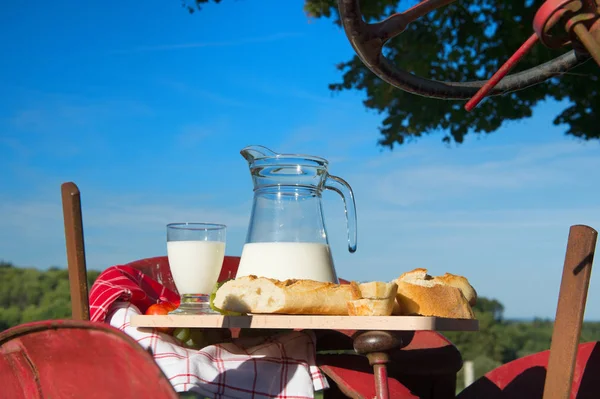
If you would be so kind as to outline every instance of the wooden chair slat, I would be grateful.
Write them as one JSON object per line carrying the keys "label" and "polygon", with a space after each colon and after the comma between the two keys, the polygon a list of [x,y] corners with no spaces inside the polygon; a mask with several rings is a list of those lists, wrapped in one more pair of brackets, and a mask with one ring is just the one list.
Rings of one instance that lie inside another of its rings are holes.
{"label": "wooden chair slat", "polygon": [[69,276],[72,310],[72,318],[75,320],[90,320],[90,313],[88,295],[87,274],[84,239],[81,207],[80,192],[77,186],[73,182],[68,182],[61,185],[63,211],[66,245],[67,259]]}
{"label": "wooden chair slat", "polygon": [[545,382],[543,399],[566,399],[570,396],[579,341],[580,337],[597,238],[597,232],[588,226],[580,225],[571,226],[567,246],[562,276],[555,321]]}

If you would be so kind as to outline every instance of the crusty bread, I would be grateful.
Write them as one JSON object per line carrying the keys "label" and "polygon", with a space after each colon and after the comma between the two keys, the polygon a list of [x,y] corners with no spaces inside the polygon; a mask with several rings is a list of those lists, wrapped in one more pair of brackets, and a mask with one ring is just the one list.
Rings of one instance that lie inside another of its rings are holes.
{"label": "crusty bread", "polygon": [[396,296],[397,290],[397,284],[394,282],[387,282],[373,281],[359,284],[358,287],[360,291],[361,298],[374,299],[383,299]]}
{"label": "crusty bread", "polygon": [[399,303],[396,298],[393,304],[392,315],[402,315],[401,309]]}
{"label": "crusty bread", "polygon": [[447,285],[455,287],[461,290],[463,294],[471,306],[475,306],[477,299],[477,294],[475,289],[470,284],[466,278],[462,276],[446,273],[442,276],[436,276],[434,277],[427,274],[427,269],[417,268],[413,270],[402,274],[397,280],[401,280],[406,282],[419,281],[421,285],[430,286],[437,284]]}
{"label": "crusty bread", "polygon": [[395,282],[388,283],[377,281],[359,284],[358,286],[362,298],[347,302],[348,314],[354,316],[390,316],[393,310],[398,287]]}
{"label": "crusty bread", "polygon": [[341,285],[310,280],[287,280],[283,281],[250,275],[225,282],[216,292],[213,305],[224,310],[243,313],[292,314],[348,315],[347,302],[361,298],[360,289],[356,283]]}
{"label": "crusty bread", "polygon": [[454,275],[446,272],[443,276],[434,277],[434,281],[442,281],[444,284],[455,287],[461,290],[461,291],[471,306],[475,306],[477,299],[477,293],[475,289],[471,286],[466,278],[462,276]]}
{"label": "crusty bread", "polygon": [[348,315],[353,316],[389,316],[392,314],[395,298],[378,299],[370,299],[365,298],[349,301],[347,304]]}
{"label": "crusty bread", "polygon": [[476,318],[463,290],[464,289],[474,302],[476,298],[475,291],[464,277],[446,274],[440,278],[428,275],[426,269],[419,268],[401,275],[396,281],[398,288],[396,299],[399,305],[401,315],[413,315],[434,316],[451,318],[472,319]]}

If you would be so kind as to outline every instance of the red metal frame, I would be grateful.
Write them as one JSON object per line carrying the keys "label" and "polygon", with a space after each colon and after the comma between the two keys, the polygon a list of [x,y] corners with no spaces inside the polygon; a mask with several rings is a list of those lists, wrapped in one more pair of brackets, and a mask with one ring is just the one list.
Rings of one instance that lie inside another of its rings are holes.
{"label": "red metal frame", "polygon": [[[533,27],[535,32],[501,67],[490,79],[464,106],[467,111],[474,109],[482,99],[490,93],[493,89],[506,75],[529,51],[539,40],[546,46],[550,48],[557,48],[571,44],[578,49],[587,51],[600,67],[600,8],[595,0],[546,0],[544,4],[539,8],[534,18]],[[554,28],[562,23],[564,30],[562,35]]]}
{"label": "red metal frame", "polygon": [[[405,91],[428,97],[446,99],[471,99],[465,108],[470,111],[485,95],[497,95],[523,89],[560,75],[592,58],[600,64],[600,23],[598,22],[599,8],[596,0],[549,0],[539,9],[534,22],[535,33],[499,71],[492,77],[492,81],[446,82],[431,80],[414,75],[396,67],[382,54],[383,47],[388,40],[402,33],[411,22],[438,8],[449,4],[454,0],[424,0],[404,12],[395,13],[385,20],[377,23],[365,23],[360,8],[359,0],[338,0],[340,19],[350,42],[361,61],[373,72],[382,79],[392,85]],[[546,63],[508,76],[508,72],[539,38],[547,45],[556,44],[556,40],[549,34],[549,29],[560,22],[565,27],[568,38],[559,40],[557,44],[572,44],[573,50]]]}

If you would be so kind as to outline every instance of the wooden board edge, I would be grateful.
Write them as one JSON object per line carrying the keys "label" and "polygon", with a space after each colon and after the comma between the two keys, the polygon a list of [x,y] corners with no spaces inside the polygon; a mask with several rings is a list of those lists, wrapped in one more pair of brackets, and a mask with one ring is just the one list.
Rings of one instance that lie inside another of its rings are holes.
{"label": "wooden board edge", "polygon": [[479,324],[478,320],[458,319],[451,319],[421,316],[324,316],[302,315],[262,315],[240,316],[202,315],[162,315],[158,316],[142,315],[133,315],[130,321],[132,326],[141,328],[162,327],[218,328],[285,329],[294,329],[377,330],[400,331],[479,331]]}

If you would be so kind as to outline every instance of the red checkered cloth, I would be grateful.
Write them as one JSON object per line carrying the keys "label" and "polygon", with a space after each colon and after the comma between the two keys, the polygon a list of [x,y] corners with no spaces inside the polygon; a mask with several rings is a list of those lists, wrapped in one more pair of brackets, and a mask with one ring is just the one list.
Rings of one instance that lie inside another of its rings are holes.
{"label": "red checkered cloth", "polygon": [[294,399],[314,398],[314,392],[328,387],[327,381],[316,365],[315,354],[315,335],[310,331],[294,331],[267,337],[238,338],[231,342],[212,345],[196,350],[183,347],[176,338],[152,329],[143,329],[130,326],[129,320],[133,314],[142,314],[151,305],[160,301],[179,302],[178,296],[154,280],[129,266],[113,266],[102,273],[91,288],[90,297],[91,320],[108,323],[131,336],[143,347],[150,350],[155,359],[177,392],[192,391],[213,398],[249,398],[262,399],[271,398]]}

